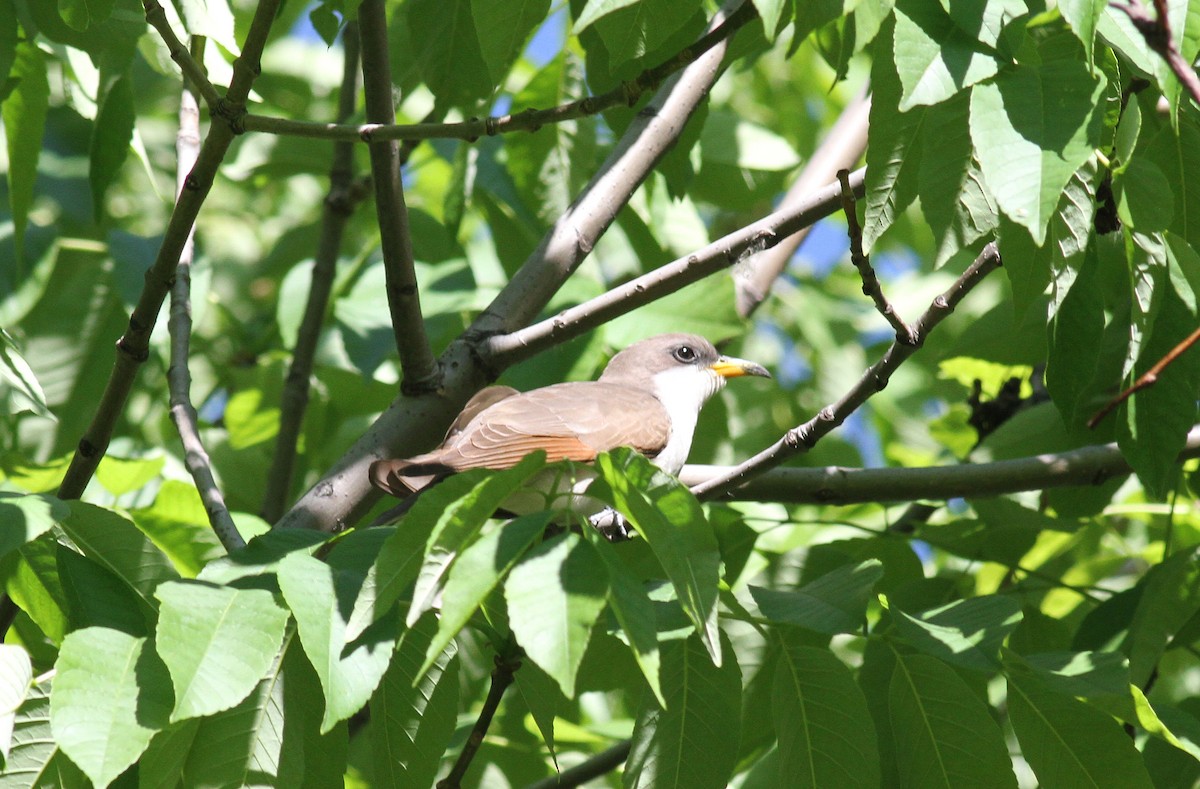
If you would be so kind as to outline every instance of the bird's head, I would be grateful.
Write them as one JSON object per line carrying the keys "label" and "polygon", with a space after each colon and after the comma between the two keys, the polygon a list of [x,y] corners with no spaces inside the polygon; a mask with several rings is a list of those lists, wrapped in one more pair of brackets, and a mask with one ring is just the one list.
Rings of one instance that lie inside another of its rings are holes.
{"label": "bird's head", "polygon": [[649,389],[671,410],[675,406],[697,410],[731,378],[746,376],[772,377],[765,368],[754,362],[720,354],[706,338],[691,334],[673,333],[659,335],[634,343],[614,356],[600,377],[601,381]]}

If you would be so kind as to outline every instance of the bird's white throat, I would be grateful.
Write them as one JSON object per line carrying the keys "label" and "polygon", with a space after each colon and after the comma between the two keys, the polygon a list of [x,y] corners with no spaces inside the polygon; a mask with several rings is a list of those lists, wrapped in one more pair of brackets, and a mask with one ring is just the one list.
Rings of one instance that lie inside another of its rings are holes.
{"label": "bird's white throat", "polygon": [[727,381],[709,367],[683,366],[655,373],[652,380],[652,392],[668,411],[671,426],[669,438],[664,448],[653,460],[656,465],[671,474],[678,474],[686,461],[691,447],[699,411],[706,401],[723,387]]}

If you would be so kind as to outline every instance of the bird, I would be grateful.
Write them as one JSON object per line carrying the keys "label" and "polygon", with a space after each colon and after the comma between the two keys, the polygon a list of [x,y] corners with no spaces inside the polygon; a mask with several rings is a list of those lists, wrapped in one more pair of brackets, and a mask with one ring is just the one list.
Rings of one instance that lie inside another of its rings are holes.
{"label": "bird", "polygon": [[[744,376],[772,377],[759,363],[720,354],[710,341],[695,334],[669,333],[638,341],[614,355],[597,381],[559,383],[521,393],[507,386],[485,387],[470,400],[452,424],[441,444],[430,452],[406,458],[379,460],[370,465],[369,479],[378,488],[404,500],[452,474],[476,468],[499,470],[510,468],[534,451],[545,451],[547,463],[566,460],[587,464],[599,454],[619,447],[630,447],[673,476],[680,472],[690,451],[698,416],[703,405],[731,379]],[[518,515],[554,507],[556,496],[571,496],[565,507],[589,517],[604,507],[582,495],[595,475],[582,470],[564,484],[562,472],[549,469],[504,503],[504,511]]]}

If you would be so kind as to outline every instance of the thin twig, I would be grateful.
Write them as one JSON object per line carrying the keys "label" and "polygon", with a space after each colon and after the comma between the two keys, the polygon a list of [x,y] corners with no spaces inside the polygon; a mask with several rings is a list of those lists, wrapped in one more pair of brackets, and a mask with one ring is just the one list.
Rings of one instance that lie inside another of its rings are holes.
{"label": "thin twig", "polygon": [[[333,144],[329,191],[324,202],[319,243],[313,265],[309,292],[281,399],[280,427],[267,479],[261,515],[271,524],[282,514],[292,482],[298,440],[307,404],[315,354],[331,295],[344,228],[355,208],[366,194],[355,186],[352,143],[339,141]],[[343,121],[354,113],[357,98],[359,47],[358,22],[350,21],[343,30],[343,76],[338,99],[337,120]]]}
{"label": "thin twig", "polygon": [[[403,376],[401,391],[409,396],[435,392],[439,382],[439,369],[426,335],[414,262],[411,234],[400,169],[399,144],[394,140],[373,143],[369,146],[386,283],[386,291],[393,331]],[[359,7],[362,41],[362,63],[367,120],[391,125],[395,119],[384,0],[364,0]]]}
{"label": "thin twig", "polygon": [[[821,144],[804,166],[776,210],[784,211],[810,200],[813,191],[835,178],[838,170],[852,167],[860,161],[866,146],[870,101],[865,87],[860,94],[847,105]],[[736,306],[740,316],[749,317],[768,296],[774,283],[786,268],[793,255],[803,242],[811,228],[805,228],[780,241],[778,245],[756,255],[739,266],[738,276],[734,278]]]}
{"label": "thin twig", "polygon": [[[818,468],[777,468],[763,474],[728,492],[727,498],[733,500],[844,505],[869,502],[878,503],[959,498],[984,498],[1025,491],[1074,486],[1096,486],[1132,472],[1116,443],[1083,447],[1063,452],[987,463],[915,468],[853,468],[833,466]],[[680,479],[685,485],[696,486],[733,472],[730,466],[687,465],[681,470]],[[1188,436],[1177,462],[1200,456],[1200,427],[1195,427]]]}
{"label": "thin twig", "polygon": [[159,34],[166,45],[171,58],[180,68],[184,78],[201,96],[210,110],[216,108],[222,99],[210,81],[202,64],[202,58],[198,60],[188,50],[170,27],[164,8],[157,0],[142,0],[147,21]]}
{"label": "thin twig", "polygon": [[447,777],[437,783],[437,789],[458,789],[475,755],[482,744],[488,729],[506,690],[513,683],[515,671],[521,667],[520,651],[516,651],[516,655],[503,656],[498,654],[495,659],[495,667],[491,675],[490,687],[477,719],[468,738]]}
{"label": "thin twig", "polygon": [[624,763],[628,756],[631,748],[631,740],[625,740],[558,774],[538,781],[526,787],[526,789],[572,789],[610,772]]}
{"label": "thin twig", "polygon": [[[107,449],[117,421],[123,411],[140,365],[149,358],[149,341],[163,303],[175,279],[175,270],[191,229],[212,185],[215,175],[235,135],[235,123],[210,123],[204,143],[173,210],[155,261],[145,276],[145,284],[130,319],[128,328],[116,344],[116,361],[92,420],[80,442],[58,492],[60,499],[76,499],[82,494]],[[240,55],[234,62],[232,79],[226,96],[213,111],[213,118],[237,118],[244,113],[244,105],[259,70],[262,51],[281,0],[262,0],[257,6]],[[144,0],[149,8],[157,5],[157,0]]]}
{"label": "thin twig", "polygon": [[520,328],[536,317],[597,242],[630,197],[674,143],[722,71],[726,45],[719,41],[687,68],[668,79],[616,143],[607,160],[518,271],[464,335],[451,343],[440,359],[445,374],[438,395],[398,398],[323,478],[310,489],[279,522],[279,527],[336,530],[353,524],[364,515],[379,494],[369,483],[367,471],[373,461],[432,446],[469,398],[503,370],[484,362],[475,348],[482,338]]}
{"label": "thin twig", "polygon": [[834,429],[875,393],[885,388],[891,376],[900,365],[919,349],[928,335],[985,276],[1002,264],[995,242],[988,245],[948,290],[936,297],[914,326],[914,345],[895,341],[880,360],[865,372],[850,390],[837,402],[825,407],[811,420],[790,430],[776,443],[726,473],[693,487],[693,493],[707,499],[723,496],[750,478],[761,474],[795,455],[808,451],[823,437]]}
{"label": "thin twig", "polygon": [[851,262],[859,272],[862,283],[862,292],[871,298],[877,310],[894,329],[896,340],[904,344],[913,345],[917,343],[917,339],[912,329],[907,325],[884,295],[876,273],[870,263],[869,256],[864,252],[862,244],[862,228],[858,220],[854,193],[851,187],[848,169],[838,170],[837,177],[841,187],[841,197],[842,207],[847,220],[847,231],[850,244]]}
{"label": "thin twig", "polygon": [[1093,429],[1111,412],[1137,392],[1153,386],[1166,368],[1200,340],[1200,328],[1197,328],[1193,333],[1179,343],[1142,375],[1129,387],[1109,402],[1087,421],[1088,429]]}
{"label": "thin twig", "polygon": [[[718,271],[738,265],[748,257],[777,244],[783,239],[834,213],[839,206],[839,184],[832,183],[810,194],[806,200],[777,211],[690,254],[621,285],[593,299],[562,311],[554,316],[514,332],[487,338],[480,349],[492,366],[507,366],[581,334],[609,320],[665,296]],[[864,188],[865,170],[860,169],[849,176],[852,190],[859,195]]]}
{"label": "thin twig", "polygon": [[286,135],[372,142],[387,140],[461,139],[473,142],[481,137],[517,131],[535,131],[544,126],[598,114],[610,108],[623,104],[633,106],[646,91],[656,89],[666,78],[690,64],[718,43],[727,39],[756,15],[753,3],[745,2],[720,25],[657,66],[646,69],[633,79],[605,93],[587,97],[549,109],[527,109],[521,112],[454,123],[434,123],[402,124],[371,122],[359,125],[318,123],[257,115],[245,115],[244,130]]}
{"label": "thin twig", "polygon": [[[171,340],[168,372],[170,415],[183,444],[185,465],[195,482],[211,526],[224,547],[231,552],[246,545],[235,525],[213,473],[211,462],[200,436],[197,413],[190,398],[191,378],[189,364],[192,323],[190,292],[191,282],[190,273],[194,255],[194,225],[187,237],[177,265],[175,282],[171,292],[170,315],[168,325]],[[200,146],[199,108],[196,95],[185,77],[181,95],[179,131],[177,137],[177,195],[182,192],[187,175],[194,166]],[[202,54],[203,42],[198,45],[198,54]]]}
{"label": "thin twig", "polygon": [[1168,4],[1167,0],[1153,0],[1157,18],[1151,18],[1139,0],[1130,0],[1124,3],[1114,2],[1113,6],[1126,14],[1141,34],[1150,48],[1159,54],[1195,102],[1200,106],[1200,77],[1179,51],[1170,25]]}

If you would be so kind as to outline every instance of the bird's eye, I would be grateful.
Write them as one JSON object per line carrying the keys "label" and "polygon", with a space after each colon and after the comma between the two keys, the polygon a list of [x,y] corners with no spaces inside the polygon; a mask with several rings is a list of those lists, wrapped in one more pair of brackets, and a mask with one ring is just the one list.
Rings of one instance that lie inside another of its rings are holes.
{"label": "bird's eye", "polygon": [[692,347],[684,345],[675,349],[673,355],[676,360],[682,363],[691,363],[695,361],[697,357],[697,353]]}

